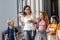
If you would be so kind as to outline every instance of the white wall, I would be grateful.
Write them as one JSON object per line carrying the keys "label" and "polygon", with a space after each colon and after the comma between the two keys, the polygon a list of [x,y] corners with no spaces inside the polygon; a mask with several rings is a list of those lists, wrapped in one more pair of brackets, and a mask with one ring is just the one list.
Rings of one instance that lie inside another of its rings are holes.
{"label": "white wall", "polygon": [[17,26],[17,1],[15,0],[0,0],[0,40],[2,40],[1,35],[2,37],[2,33],[7,27],[7,22],[6,24],[7,19],[12,18],[10,19],[14,19],[15,23],[15,26]]}

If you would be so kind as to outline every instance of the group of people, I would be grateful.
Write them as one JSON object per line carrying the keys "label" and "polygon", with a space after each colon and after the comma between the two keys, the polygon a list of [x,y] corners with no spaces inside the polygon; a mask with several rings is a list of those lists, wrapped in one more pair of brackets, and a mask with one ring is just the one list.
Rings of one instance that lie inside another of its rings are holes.
{"label": "group of people", "polygon": [[[24,8],[23,13],[23,17],[24,15],[23,19],[20,15],[18,18],[19,18],[19,22],[20,22],[23,28],[24,39],[27,40],[60,40],[60,23],[58,23],[58,18],[55,16],[51,16],[50,20],[48,20],[48,17],[46,12],[45,11],[41,11],[39,17],[37,21],[35,21],[35,18],[32,14],[32,13],[31,9],[29,5],[26,5]],[[13,34],[16,34],[16,37],[18,37],[18,30],[14,28],[14,22],[15,21],[11,20],[7,23],[9,24],[7,31],[6,29],[6,37],[5,35],[6,40],[16,40],[13,38],[15,38]],[[50,21],[50,22],[49,23],[49,21]],[[35,27],[35,25],[36,25],[36,26]],[[13,36],[12,37],[12,35],[13,35]]]}

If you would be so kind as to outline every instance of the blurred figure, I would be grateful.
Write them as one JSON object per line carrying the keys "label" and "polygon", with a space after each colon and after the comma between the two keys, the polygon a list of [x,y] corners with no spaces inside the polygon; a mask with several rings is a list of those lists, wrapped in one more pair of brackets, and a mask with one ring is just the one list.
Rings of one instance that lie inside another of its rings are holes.
{"label": "blurred figure", "polygon": [[60,23],[58,23],[58,25],[56,35],[56,40],[60,40]]}
{"label": "blurred figure", "polygon": [[37,23],[37,31],[36,35],[35,40],[47,40],[47,36],[46,29],[48,25],[48,19],[47,15],[45,11],[41,11],[40,16]]}
{"label": "blurred figure", "polygon": [[18,37],[18,31],[14,26],[14,21],[11,19],[10,19],[6,22],[8,23],[8,27],[5,33],[6,33],[5,40],[16,40],[16,37]]}
{"label": "blurred figure", "polygon": [[52,16],[50,20],[50,25],[49,23],[48,27],[46,31],[48,34],[48,39],[46,40],[56,40],[56,36],[57,26],[58,28],[57,24],[58,22],[56,21],[58,21],[56,16]]}
{"label": "blurred figure", "polygon": [[[34,24],[35,24],[34,18],[32,14],[31,9],[29,5],[26,5],[24,8],[24,14],[23,12],[24,18],[21,18],[21,16],[19,16],[19,20],[21,24],[22,26],[23,24],[24,29],[23,27],[24,36],[25,40],[34,40],[35,28]],[[21,21],[21,19],[22,19],[22,20]]]}

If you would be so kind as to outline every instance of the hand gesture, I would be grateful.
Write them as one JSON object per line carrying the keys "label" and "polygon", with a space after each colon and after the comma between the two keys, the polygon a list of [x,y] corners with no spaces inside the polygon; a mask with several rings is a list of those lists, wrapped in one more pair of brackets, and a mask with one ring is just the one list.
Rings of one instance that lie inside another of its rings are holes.
{"label": "hand gesture", "polygon": [[21,22],[21,16],[18,16],[18,18]]}

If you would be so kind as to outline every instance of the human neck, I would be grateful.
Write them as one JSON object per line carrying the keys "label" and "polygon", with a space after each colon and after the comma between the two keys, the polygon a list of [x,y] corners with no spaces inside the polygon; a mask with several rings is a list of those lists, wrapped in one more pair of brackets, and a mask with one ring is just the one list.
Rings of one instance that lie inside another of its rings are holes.
{"label": "human neck", "polygon": [[11,29],[13,29],[13,27],[11,26],[8,27]]}

